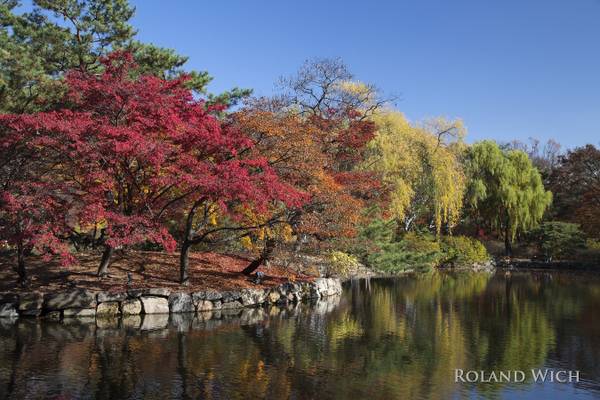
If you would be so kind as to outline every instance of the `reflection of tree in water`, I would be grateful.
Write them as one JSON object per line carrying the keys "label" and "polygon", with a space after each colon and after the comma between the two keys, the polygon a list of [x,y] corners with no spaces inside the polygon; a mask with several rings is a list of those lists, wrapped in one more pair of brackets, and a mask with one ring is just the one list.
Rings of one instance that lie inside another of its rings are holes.
{"label": "reflection of tree in water", "polygon": [[[170,398],[217,398],[240,399],[265,398],[424,398],[441,399],[454,396],[458,387],[453,381],[454,368],[494,370],[538,368],[546,364],[582,370],[582,376],[599,377],[600,326],[594,317],[600,298],[600,285],[596,282],[567,275],[540,273],[503,275],[435,273],[391,280],[377,279],[350,283],[343,297],[307,306],[244,310],[239,317],[217,312],[218,320],[200,316],[171,316],[165,330],[166,318],[108,321],[98,329],[95,324],[38,322],[24,319],[14,326],[0,326],[0,397],[50,396],[111,398],[126,397],[155,399]],[[480,385],[470,387],[489,398],[499,397],[505,385]]]}

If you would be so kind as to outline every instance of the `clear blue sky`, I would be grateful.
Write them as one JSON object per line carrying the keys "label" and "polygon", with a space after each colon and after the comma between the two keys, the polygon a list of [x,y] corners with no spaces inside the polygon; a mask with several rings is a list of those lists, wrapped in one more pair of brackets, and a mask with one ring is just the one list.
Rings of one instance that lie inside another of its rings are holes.
{"label": "clear blue sky", "polygon": [[386,92],[401,96],[396,106],[412,120],[438,115],[463,118],[469,130],[469,141],[492,138],[503,141],[532,136],[542,139],[553,138],[570,147],[590,142],[596,144],[600,143],[600,0],[443,0],[379,1],[320,0],[286,1],[237,0],[225,1],[190,1],[134,0],[137,12],[133,22],[142,40],[173,48],[190,57],[189,67],[209,71],[215,78],[209,89],[215,93],[234,86],[253,88],[258,95],[270,95],[278,76],[292,74],[306,58],[341,56],[360,80],[374,83]]}
{"label": "clear blue sky", "polygon": [[428,0],[366,1],[344,0],[214,0],[210,1],[174,0],[130,0],[138,9],[133,21],[142,41],[172,48],[189,57],[187,68],[208,71],[215,78],[208,90],[217,93],[235,86],[254,89],[256,95],[269,95],[275,90],[274,84],[280,76],[292,74],[306,59],[316,57],[341,57],[360,80],[376,84],[384,93],[399,96],[396,107],[414,121],[433,116],[461,117],[469,130],[468,141],[492,138],[501,141],[524,140],[531,136],[542,140],[555,139],[568,148],[588,143],[600,144],[600,0]]}

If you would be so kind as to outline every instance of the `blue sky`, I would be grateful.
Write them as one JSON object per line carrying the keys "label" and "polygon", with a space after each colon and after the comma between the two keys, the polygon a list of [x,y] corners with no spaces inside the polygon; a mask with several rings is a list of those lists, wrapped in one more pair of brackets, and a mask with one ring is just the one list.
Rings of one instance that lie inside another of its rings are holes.
{"label": "blue sky", "polygon": [[181,54],[189,56],[188,69],[207,70],[215,78],[208,90],[217,93],[235,86],[254,89],[255,95],[271,95],[275,89],[274,84],[280,76],[293,74],[306,59],[317,57],[341,57],[359,80],[376,84],[384,93],[398,97],[395,106],[414,121],[434,116],[463,119],[468,129],[468,142],[489,138],[500,141],[523,140],[534,137],[543,141],[553,139],[570,148],[588,143],[600,145],[600,0],[376,0],[366,1],[344,0],[221,0],[205,1],[183,0],[129,0],[138,9],[132,23],[139,31],[139,40],[175,49]]}
{"label": "blue sky", "polygon": [[492,138],[502,141],[533,136],[543,140],[553,138],[569,147],[600,142],[600,0],[502,0],[324,1],[242,1],[187,1],[135,0],[137,12],[133,22],[142,40],[173,48],[190,57],[189,68],[208,70],[214,77],[210,90],[216,92],[235,86],[253,88],[258,95],[271,95],[277,77],[293,73],[305,59],[313,57],[341,57],[360,80],[374,83],[386,92],[401,97],[395,106],[413,120],[439,115],[462,118],[469,129],[469,141]]}

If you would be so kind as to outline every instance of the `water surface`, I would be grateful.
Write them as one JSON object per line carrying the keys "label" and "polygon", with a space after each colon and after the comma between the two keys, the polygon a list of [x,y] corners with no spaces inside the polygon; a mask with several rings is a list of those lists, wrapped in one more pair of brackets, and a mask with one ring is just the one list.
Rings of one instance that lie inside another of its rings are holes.
{"label": "water surface", "polygon": [[[500,272],[495,274],[475,273],[438,273],[403,278],[362,280],[347,284],[343,296],[311,304],[210,315],[135,317],[122,320],[45,322],[36,320],[0,321],[0,398],[57,399],[163,399],[172,398],[243,399],[376,399],[549,398],[600,399],[600,280],[590,273]],[[523,383],[455,383],[455,370],[529,370],[539,368],[580,370],[580,383],[534,383],[529,379]]]}

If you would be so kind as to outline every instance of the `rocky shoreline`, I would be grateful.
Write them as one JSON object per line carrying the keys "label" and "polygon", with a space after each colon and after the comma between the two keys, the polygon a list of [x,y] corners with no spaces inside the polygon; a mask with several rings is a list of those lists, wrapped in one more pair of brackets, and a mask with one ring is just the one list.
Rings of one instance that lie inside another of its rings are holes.
{"label": "rocky shoreline", "polygon": [[13,293],[0,293],[0,318],[39,317],[55,320],[75,318],[94,318],[98,319],[142,315],[157,315],[234,310],[271,304],[279,305],[299,302],[306,299],[318,299],[340,294],[342,290],[341,281],[335,278],[319,278],[312,282],[290,282],[271,288],[248,288],[222,292],[209,290],[192,292],[173,291],[165,288],[132,289],[121,292],[99,292],[79,289],[58,293],[47,293],[33,292],[17,294]]}

